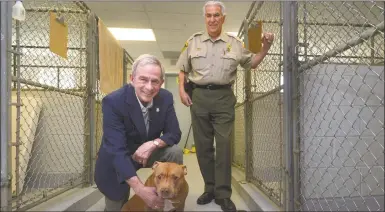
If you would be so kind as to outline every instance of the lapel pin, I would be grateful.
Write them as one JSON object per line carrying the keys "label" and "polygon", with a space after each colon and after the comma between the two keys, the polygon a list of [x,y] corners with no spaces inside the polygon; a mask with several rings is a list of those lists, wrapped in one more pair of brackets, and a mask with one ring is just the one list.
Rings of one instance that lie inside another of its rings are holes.
{"label": "lapel pin", "polygon": [[159,112],[159,108],[156,108],[156,112]]}

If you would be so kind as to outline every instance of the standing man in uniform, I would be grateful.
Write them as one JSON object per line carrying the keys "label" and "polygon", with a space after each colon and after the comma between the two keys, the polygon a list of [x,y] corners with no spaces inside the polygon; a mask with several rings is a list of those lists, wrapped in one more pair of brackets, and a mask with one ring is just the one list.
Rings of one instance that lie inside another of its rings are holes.
{"label": "standing man in uniform", "polygon": [[[247,70],[256,68],[261,62],[267,54],[274,39],[274,35],[270,33],[264,33],[263,38],[263,47],[261,52],[257,54],[252,53],[243,47],[242,41],[238,38],[222,31],[222,26],[225,20],[225,7],[222,2],[214,1],[208,1],[203,8],[205,19],[206,31],[193,34],[186,43],[177,62],[177,67],[181,70],[179,74],[179,91],[181,100],[183,104],[190,107],[194,138],[199,166],[205,183],[204,192],[197,200],[197,204],[205,204],[210,203],[214,198],[216,204],[220,205],[223,211],[235,211],[236,207],[230,198],[232,193],[231,184],[231,137],[235,116],[235,109],[236,99],[231,87],[235,79],[236,75],[237,66],[240,65]],[[192,92],[186,92],[184,85],[186,77]],[[213,148],[214,137],[216,142],[216,156],[214,159],[214,146]]]}

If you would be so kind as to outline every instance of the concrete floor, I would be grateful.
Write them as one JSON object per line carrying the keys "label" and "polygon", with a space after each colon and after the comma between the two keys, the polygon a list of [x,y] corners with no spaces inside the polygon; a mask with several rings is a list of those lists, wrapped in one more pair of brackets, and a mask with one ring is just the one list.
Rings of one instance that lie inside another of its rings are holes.
{"label": "concrete floor", "polygon": [[[197,199],[203,192],[204,185],[203,181],[198,165],[196,155],[191,153],[184,155],[184,163],[186,164],[188,172],[186,176],[187,181],[189,184],[189,194],[187,198],[185,207],[185,211],[222,211],[220,207],[216,203],[212,202],[206,205],[201,206],[196,204]],[[250,211],[243,200],[235,190],[233,187],[233,191],[231,199],[235,204],[238,210],[243,210]],[[104,198],[102,198],[94,205],[90,207],[87,211],[100,211],[104,210]],[[138,171],[138,175],[144,182],[151,173],[151,169],[142,169]],[[132,196],[134,192],[131,189],[130,196]]]}

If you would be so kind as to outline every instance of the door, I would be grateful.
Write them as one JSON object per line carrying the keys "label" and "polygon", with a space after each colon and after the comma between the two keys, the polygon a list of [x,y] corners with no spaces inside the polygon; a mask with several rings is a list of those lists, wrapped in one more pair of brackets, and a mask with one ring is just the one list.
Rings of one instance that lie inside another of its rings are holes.
{"label": "door", "polygon": [[190,108],[185,106],[180,100],[179,93],[178,75],[177,73],[166,73],[165,80],[165,88],[173,94],[174,101],[174,105],[176,113],[179,123],[182,134],[180,144],[179,142],[179,147],[184,148],[186,144],[186,148],[191,149],[192,144],[194,143],[193,140],[193,133],[191,127],[191,121]]}

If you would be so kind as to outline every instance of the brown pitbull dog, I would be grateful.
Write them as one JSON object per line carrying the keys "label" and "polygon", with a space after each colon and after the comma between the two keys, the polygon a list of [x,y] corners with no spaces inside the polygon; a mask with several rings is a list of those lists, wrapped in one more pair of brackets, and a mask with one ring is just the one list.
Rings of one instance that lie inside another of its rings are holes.
{"label": "brown pitbull dog", "polygon": [[[185,203],[189,190],[188,184],[184,177],[187,173],[187,169],[185,165],[180,165],[175,163],[167,162],[161,162],[155,161],[152,168],[153,172],[145,182],[145,186],[151,187],[155,187],[158,195],[160,195],[164,200],[164,208],[156,211],[184,211]],[[121,211],[154,211],[154,210],[148,207],[145,203],[139,196],[135,194],[132,198],[129,199],[127,203],[124,204]]]}

